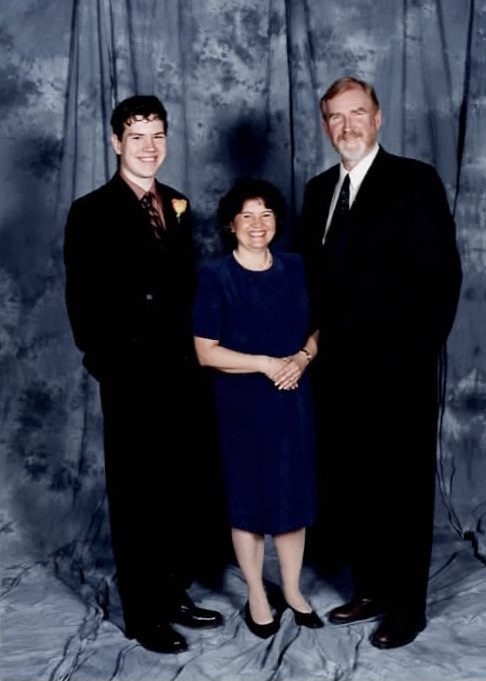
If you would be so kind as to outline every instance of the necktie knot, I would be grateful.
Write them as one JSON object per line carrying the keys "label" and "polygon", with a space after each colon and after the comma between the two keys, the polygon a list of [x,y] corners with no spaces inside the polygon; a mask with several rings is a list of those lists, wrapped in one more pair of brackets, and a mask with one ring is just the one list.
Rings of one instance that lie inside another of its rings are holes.
{"label": "necktie knot", "polygon": [[148,209],[152,207],[152,194],[153,193],[149,192],[145,194],[144,194],[141,199],[141,203],[144,208],[144,209]]}

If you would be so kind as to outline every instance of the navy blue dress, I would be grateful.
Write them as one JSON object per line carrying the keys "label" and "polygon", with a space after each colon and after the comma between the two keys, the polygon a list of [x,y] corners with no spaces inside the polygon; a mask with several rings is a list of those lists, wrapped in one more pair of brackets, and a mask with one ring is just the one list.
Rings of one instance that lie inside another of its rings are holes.
{"label": "navy blue dress", "polygon": [[[315,516],[314,427],[309,374],[305,371],[296,390],[280,390],[262,373],[234,374],[215,371],[216,404],[227,501],[231,527],[262,534],[276,534],[293,530],[312,524]],[[194,311],[194,332],[196,336],[218,340],[222,346],[241,352],[282,357],[296,353],[304,344],[312,330],[303,264],[300,256],[292,254],[274,254],[272,267],[263,271],[251,271],[240,266],[232,255],[225,256],[201,267]]]}

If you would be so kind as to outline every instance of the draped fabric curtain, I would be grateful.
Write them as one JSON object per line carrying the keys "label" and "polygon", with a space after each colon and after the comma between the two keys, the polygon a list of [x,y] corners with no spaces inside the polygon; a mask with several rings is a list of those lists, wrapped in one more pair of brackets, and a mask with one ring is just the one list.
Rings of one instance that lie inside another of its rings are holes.
{"label": "draped fabric curtain", "polygon": [[[444,180],[456,217],[465,278],[458,319],[449,344],[448,383],[438,463],[440,493],[453,531],[469,538],[480,555],[486,559],[486,417],[485,302],[486,268],[485,217],[486,115],[486,3],[482,0],[404,0],[392,3],[387,0],[245,0],[179,0],[77,0],[62,5],[50,0],[39,11],[33,0],[19,0],[15,10],[6,7],[2,24],[5,49],[3,116],[1,310],[2,323],[0,352],[3,374],[0,397],[4,428],[1,436],[4,467],[3,532],[9,558],[28,553],[96,589],[101,603],[112,568],[104,492],[101,422],[96,384],[84,373],[70,335],[63,304],[62,230],[70,201],[107,180],[117,167],[110,143],[109,115],[115,102],[134,93],[156,93],[169,111],[169,153],[160,178],[190,195],[194,211],[199,258],[210,258],[219,250],[214,217],[219,197],[238,175],[262,176],[276,183],[288,198],[289,220],[284,246],[299,210],[306,179],[337,161],[323,134],[318,105],[321,94],[334,78],[351,73],[375,82],[384,115],[382,142],[387,150],[433,162]],[[403,418],[403,429],[414,415],[413,404]]]}

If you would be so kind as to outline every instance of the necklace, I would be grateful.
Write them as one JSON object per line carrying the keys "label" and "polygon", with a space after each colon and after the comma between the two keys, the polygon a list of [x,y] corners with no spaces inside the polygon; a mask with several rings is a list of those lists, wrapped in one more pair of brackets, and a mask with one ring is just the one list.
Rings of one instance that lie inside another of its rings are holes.
{"label": "necklace", "polygon": [[272,266],[273,260],[272,255],[269,249],[266,249],[264,261],[260,264],[253,263],[245,263],[242,259],[240,254],[238,254],[237,249],[233,250],[233,255],[236,261],[245,269],[253,271],[263,271],[268,269]]}

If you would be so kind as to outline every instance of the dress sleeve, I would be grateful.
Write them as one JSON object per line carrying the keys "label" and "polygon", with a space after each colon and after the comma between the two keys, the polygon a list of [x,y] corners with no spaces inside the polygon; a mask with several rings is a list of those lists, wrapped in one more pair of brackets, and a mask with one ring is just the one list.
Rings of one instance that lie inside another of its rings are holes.
{"label": "dress sleeve", "polygon": [[202,266],[199,271],[196,292],[193,317],[193,332],[195,336],[211,339],[219,340],[221,332],[222,301],[222,286],[217,274],[213,269],[207,266]]}

